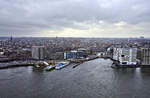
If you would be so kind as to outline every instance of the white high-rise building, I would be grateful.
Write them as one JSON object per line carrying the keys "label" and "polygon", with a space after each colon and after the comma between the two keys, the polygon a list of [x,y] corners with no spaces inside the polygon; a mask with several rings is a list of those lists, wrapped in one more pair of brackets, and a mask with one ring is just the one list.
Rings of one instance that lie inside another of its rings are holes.
{"label": "white high-rise building", "polygon": [[120,63],[120,65],[136,65],[137,63],[137,57],[136,59],[137,55],[137,48],[114,48],[113,54],[113,58],[114,60],[118,60]]}
{"label": "white high-rise building", "polygon": [[43,46],[32,46],[32,58],[35,59],[41,60],[44,59],[45,55],[44,56],[45,52],[45,47]]}

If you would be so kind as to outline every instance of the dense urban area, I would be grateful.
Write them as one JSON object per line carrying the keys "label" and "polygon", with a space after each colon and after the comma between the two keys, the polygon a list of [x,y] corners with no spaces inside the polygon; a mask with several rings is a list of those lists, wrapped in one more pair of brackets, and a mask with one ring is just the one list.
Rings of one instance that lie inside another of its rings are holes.
{"label": "dense urban area", "polygon": [[61,37],[45,38],[33,37],[27,38],[23,37],[17,38],[10,36],[12,37],[4,37],[0,38],[0,59],[1,65],[9,65],[9,63],[11,63],[15,61],[16,64],[22,61],[23,62],[34,61],[32,62],[42,61],[67,60],[77,62],[93,59],[99,57],[105,58],[109,58],[114,61],[115,67],[116,65],[125,66],[123,65],[128,66],[150,65],[150,39],[147,39],[143,37],[135,38],[65,38]]}

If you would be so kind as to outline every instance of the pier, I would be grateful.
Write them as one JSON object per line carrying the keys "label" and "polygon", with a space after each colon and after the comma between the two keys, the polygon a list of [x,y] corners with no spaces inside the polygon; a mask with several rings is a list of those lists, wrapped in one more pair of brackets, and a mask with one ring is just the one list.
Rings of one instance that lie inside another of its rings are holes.
{"label": "pier", "polygon": [[0,63],[0,69],[4,69],[18,67],[22,67],[33,66],[37,67],[38,64],[39,68],[41,66],[45,66],[45,65],[42,60],[42,63],[41,61],[37,61],[31,60],[33,61],[15,61],[9,62],[5,63],[7,62]]}
{"label": "pier", "polygon": [[23,61],[12,61],[14,62],[1,63],[0,64],[0,69],[4,69],[8,68],[19,67],[32,66],[34,66],[35,62]]}
{"label": "pier", "polygon": [[91,56],[86,57],[88,58],[76,59],[71,59],[70,62],[75,63],[77,63],[71,68],[75,68],[81,64],[87,61],[93,60],[99,58],[95,55],[91,55]]}

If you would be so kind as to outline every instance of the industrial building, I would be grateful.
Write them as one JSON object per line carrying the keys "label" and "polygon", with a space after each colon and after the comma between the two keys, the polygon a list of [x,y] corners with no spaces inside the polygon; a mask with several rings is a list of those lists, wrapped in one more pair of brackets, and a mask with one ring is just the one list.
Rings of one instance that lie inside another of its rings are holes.
{"label": "industrial building", "polygon": [[43,46],[32,46],[32,58],[35,59],[39,60],[43,60],[45,56],[45,47]]}
{"label": "industrial building", "polygon": [[137,63],[137,48],[114,48],[113,51],[113,59],[119,61],[120,63],[120,65],[136,65]]}

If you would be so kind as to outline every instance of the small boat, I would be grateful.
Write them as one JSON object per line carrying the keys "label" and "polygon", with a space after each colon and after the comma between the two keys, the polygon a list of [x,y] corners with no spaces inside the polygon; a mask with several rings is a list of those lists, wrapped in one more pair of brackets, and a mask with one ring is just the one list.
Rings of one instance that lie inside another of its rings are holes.
{"label": "small boat", "polygon": [[40,65],[38,64],[33,65],[37,68],[40,68]]}
{"label": "small boat", "polygon": [[44,61],[43,64],[47,66],[49,66],[49,64],[48,63]]}
{"label": "small boat", "polygon": [[51,65],[47,66],[47,68],[46,66],[45,71],[50,71],[54,69],[55,69],[55,67]]}
{"label": "small boat", "polygon": [[70,62],[62,62],[58,64],[57,64],[55,68],[56,69],[60,69],[70,64]]}

